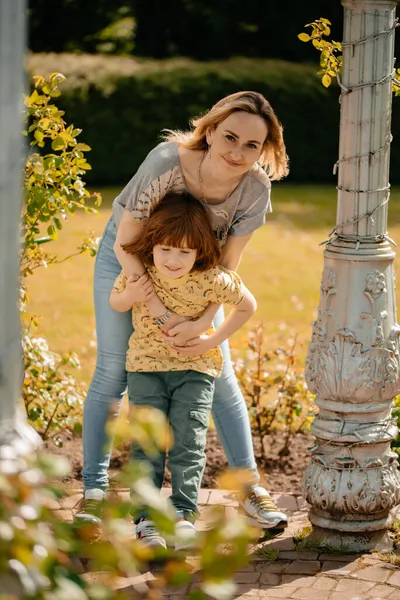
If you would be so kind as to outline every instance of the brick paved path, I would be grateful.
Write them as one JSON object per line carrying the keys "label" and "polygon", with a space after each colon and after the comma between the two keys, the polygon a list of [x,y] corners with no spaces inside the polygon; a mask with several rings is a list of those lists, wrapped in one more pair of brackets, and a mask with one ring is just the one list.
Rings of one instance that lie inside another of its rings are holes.
{"label": "brick paved path", "polygon": [[[400,600],[400,567],[381,560],[381,556],[376,554],[352,555],[331,555],[313,551],[294,551],[292,536],[307,524],[307,506],[302,497],[288,494],[273,494],[274,501],[290,516],[290,525],[282,536],[271,542],[263,543],[279,551],[279,558],[273,561],[256,553],[252,557],[251,563],[235,575],[236,587],[235,598],[248,598],[254,600],[265,598],[271,600],[285,598],[289,599],[320,600],[360,600],[375,599]],[[207,528],[207,512],[211,506],[220,505],[234,517],[236,513],[237,503],[230,491],[202,489],[200,495],[201,517],[195,527],[200,531]],[[157,574],[149,572],[129,579],[119,579],[117,588],[138,592],[157,585]],[[80,493],[73,493],[53,506],[60,517],[66,520],[72,520],[72,510],[81,497]],[[187,586],[183,588],[166,589],[162,591],[163,596],[172,600],[183,600],[189,590]],[[101,580],[102,574],[96,573],[88,573],[84,576],[91,580]],[[130,494],[125,490],[118,490],[118,495],[126,500]],[[197,559],[190,559],[195,572]],[[163,494],[170,495],[170,489],[164,489]]]}

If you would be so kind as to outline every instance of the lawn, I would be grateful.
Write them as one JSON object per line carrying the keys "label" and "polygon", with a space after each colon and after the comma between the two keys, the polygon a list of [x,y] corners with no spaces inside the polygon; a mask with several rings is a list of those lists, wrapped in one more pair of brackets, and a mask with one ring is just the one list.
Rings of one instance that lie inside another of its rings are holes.
{"label": "lawn", "polygon": [[[274,210],[266,225],[256,232],[246,250],[240,268],[241,276],[258,300],[258,310],[246,328],[233,337],[233,346],[240,347],[243,343],[243,336],[246,331],[260,322],[264,323],[267,336],[267,346],[271,349],[287,343],[297,334],[299,360],[303,362],[311,332],[311,323],[316,317],[319,295],[319,288],[323,259],[323,248],[318,244],[325,239],[335,223],[336,205],[336,190],[334,186],[289,185],[274,184],[272,197]],[[88,256],[79,256],[62,264],[39,269],[29,282],[29,292],[31,297],[30,310],[40,316],[39,332],[47,337],[53,350],[61,352],[69,350],[78,351],[82,367],[79,379],[89,382],[94,367],[96,350],[92,295],[92,284],[94,260]],[[111,213],[111,202],[119,189],[107,189],[101,190],[103,197],[103,204],[97,215],[79,213],[70,219],[58,240],[52,243],[52,251],[61,258],[73,252],[79,242],[80,236],[94,230],[96,236],[101,236],[103,228]],[[395,240],[400,240],[400,188],[392,190],[389,212],[389,234]],[[399,268],[397,260],[396,275]]]}

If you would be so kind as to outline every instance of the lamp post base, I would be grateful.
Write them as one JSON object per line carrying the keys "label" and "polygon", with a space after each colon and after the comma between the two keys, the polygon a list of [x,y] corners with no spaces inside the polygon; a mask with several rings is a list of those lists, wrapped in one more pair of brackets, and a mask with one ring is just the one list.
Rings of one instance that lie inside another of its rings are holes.
{"label": "lamp post base", "polygon": [[313,547],[325,550],[329,553],[331,552],[344,554],[357,553],[362,553],[374,550],[378,550],[382,552],[390,552],[393,548],[393,543],[387,530],[351,532],[342,532],[313,525],[312,531],[303,541],[307,547]]}

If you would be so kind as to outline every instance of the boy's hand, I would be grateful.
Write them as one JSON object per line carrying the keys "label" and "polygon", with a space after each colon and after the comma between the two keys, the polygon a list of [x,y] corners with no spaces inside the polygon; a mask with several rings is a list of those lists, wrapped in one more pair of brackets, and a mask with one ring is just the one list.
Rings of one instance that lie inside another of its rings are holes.
{"label": "boy's hand", "polygon": [[131,276],[127,277],[126,284],[125,292],[127,296],[131,299],[132,303],[146,302],[155,294],[154,289],[152,281],[148,274],[145,273],[141,276]]}

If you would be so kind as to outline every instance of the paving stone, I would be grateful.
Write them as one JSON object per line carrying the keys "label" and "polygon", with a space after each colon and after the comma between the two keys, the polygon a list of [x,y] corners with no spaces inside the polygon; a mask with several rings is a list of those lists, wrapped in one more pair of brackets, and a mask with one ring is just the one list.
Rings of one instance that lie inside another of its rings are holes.
{"label": "paving stone", "polygon": [[234,574],[234,581],[237,583],[255,583],[260,577],[260,573],[254,572],[239,572]]}
{"label": "paving stone", "polygon": [[359,558],[366,555],[358,554],[334,554],[324,553],[319,555],[319,560],[322,561],[346,562],[353,562]]}
{"label": "paving stone", "polygon": [[363,580],[382,583],[386,580],[389,574],[388,569],[381,567],[373,566],[360,569],[352,573],[352,577]]}
{"label": "paving stone", "polygon": [[349,579],[339,581],[335,590],[337,592],[350,592],[356,594],[362,592],[366,592],[370,590],[370,589],[374,587],[374,583],[366,581],[356,581]]}
{"label": "paving stone", "polygon": [[390,594],[392,592],[392,588],[389,587],[391,586],[385,585],[377,585],[371,589],[366,595],[366,598],[373,598],[378,599],[382,598],[387,598]]}
{"label": "paving stone", "polygon": [[311,587],[315,579],[312,577],[299,577],[296,575],[286,575],[286,574],[282,576],[282,585],[292,586],[300,588],[307,587]]}
{"label": "paving stone", "polygon": [[229,491],[223,490],[211,490],[210,495],[208,499],[208,505],[232,506],[238,506],[238,502],[235,494]]}
{"label": "paving stone", "polygon": [[299,496],[296,498],[298,510],[303,511],[308,511],[311,507],[308,503],[303,496]]}
{"label": "paving stone", "polygon": [[337,591],[333,592],[330,598],[330,600],[365,600],[365,598],[359,595],[349,592],[350,593],[342,592],[335,592]]}
{"label": "paving stone", "polygon": [[283,536],[278,539],[274,540],[270,543],[272,547],[280,551],[292,551],[293,549],[293,543],[292,536],[283,534]]}
{"label": "paving stone", "polygon": [[278,586],[276,587],[268,587],[260,589],[260,598],[268,598],[268,600],[272,598],[289,598],[296,590],[296,588],[292,587],[289,588],[285,586],[285,587]]}
{"label": "paving stone", "polygon": [[297,511],[298,507],[297,502],[295,496],[286,494],[274,494],[273,499],[276,503],[280,509],[293,511]]}
{"label": "paving stone", "polygon": [[294,560],[298,559],[303,560],[316,560],[318,557],[318,552],[303,551],[299,551],[294,550],[290,551],[286,551],[280,552],[279,557],[285,559],[289,559]]}
{"label": "paving stone", "polygon": [[356,563],[345,564],[335,561],[324,561],[322,564],[322,572],[328,572],[334,574],[341,575],[345,576],[348,575],[358,567]]}
{"label": "paving stone", "polygon": [[390,575],[389,579],[387,581],[388,584],[398,586],[400,587],[400,571]]}
{"label": "paving stone", "polygon": [[337,580],[328,577],[320,576],[321,577],[316,577],[314,582],[312,586],[314,588],[322,590],[330,590],[334,589],[337,584]]}
{"label": "paving stone", "polygon": [[63,509],[59,510],[55,510],[53,514],[56,517],[60,520],[67,522],[72,522],[73,520],[73,512],[70,510]]}
{"label": "paving stone", "polygon": [[324,590],[312,588],[302,588],[304,589],[299,589],[290,596],[290,598],[294,598],[304,600],[327,600],[329,594],[329,590]]}
{"label": "paving stone", "polygon": [[262,573],[259,580],[261,584],[264,584],[270,586],[275,586],[279,584],[280,582],[280,578],[278,574],[268,573]]}
{"label": "paving stone", "polygon": [[278,561],[268,564],[262,563],[258,563],[255,568],[258,572],[267,573],[271,573],[280,574],[285,572],[291,561]]}
{"label": "paving stone", "polygon": [[251,595],[258,595],[259,591],[259,585],[256,583],[253,584],[249,583],[239,583],[237,584],[236,585],[236,589],[235,596],[238,595],[242,594]]}
{"label": "paving stone", "polygon": [[397,591],[392,592],[390,596],[389,597],[388,596],[389,600],[400,600],[400,590],[395,590]]}
{"label": "paving stone", "polygon": [[60,499],[60,506],[65,509],[72,509],[77,506],[77,505],[82,498],[82,493],[74,493],[76,494],[72,494]]}
{"label": "paving stone", "polygon": [[[240,567],[240,573],[245,572],[255,572],[256,570],[255,565],[251,563],[250,564],[243,566]],[[257,572],[259,572],[258,570]]]}
{"label": "paving stone", "polygon": [[320,563],[315,560],[296,560],[290,564],[286,572],[288,574],[294,573],[303,574],[309,574],[309,575],[318,573],[320,570]]}

